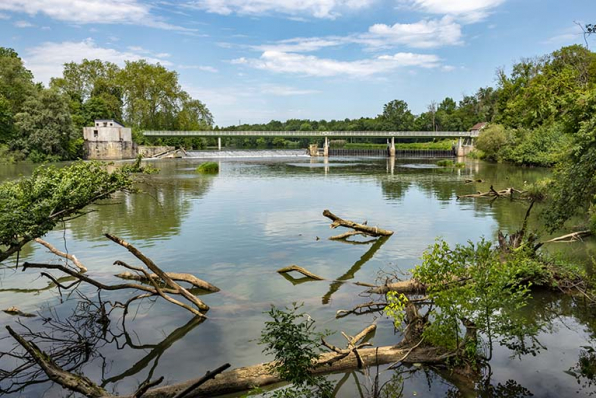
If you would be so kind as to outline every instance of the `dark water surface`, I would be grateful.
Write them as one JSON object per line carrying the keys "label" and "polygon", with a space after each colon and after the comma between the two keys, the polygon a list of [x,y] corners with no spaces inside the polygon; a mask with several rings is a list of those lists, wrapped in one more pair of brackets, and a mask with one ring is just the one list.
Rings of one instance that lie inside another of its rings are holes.
{"label": "dark water surface", "polygon": [[[371,300],[358,295],[365,289],[354,285],[325,282],[293,283],[274,271],[294,263],[326,278],[374,283],[381,271],[408,270],[416,265],[422,252],[439,236],[451,244],[495,237],[498,230],[513,232],[520,226],[528,203],[505,200],[456,200],[457,195],[487,190],[492,183],[497,190],[512,186],[519,188],[549,174],[548,170],[523,168],[469,161],[464,169],[439,169],[430,160],[398,159],[397,163],[384,159],[318,159],[298,158],[220,160],[220,175],[200,176],[193,171],[200,160],[183,159],[154,162],[161,172],[148,178],[141,194],[123,195],[94,207],[94,212],[72,221],[49,234],[46,239],[59,248],[74,253],[89,269],[89,275],[105,282],[116,283],[112,275],[122,271],[113,261],[138,262],[124,249],[106,240],[101,234],[108,232],[129,240],[166,271],[190,272],[220,288],[222,292],[200,296],[211,307],[206,322],[193,321],[187,311],[162,301],[144,303],[129,318],[128,326],[133,343],[119,350],[115,344],[105,344],[100,351],[107,359],[104,369],[98,357],[82,367],[85,374],[115,393],[129,393],[149,377],[165,376],[167,383],[193,378],[228,361],[234,368],[267,361],[256,341],[267,317],[263,313],[273,304],[280,307],[304,301],[304,310],[316,320],[318,328],[339,332],[328,339],[336,345],[343,344],[339,331],[355,334],[375,318],[374,314],[335,320],[335,312]],[[538,397],[583,396],[596,391],[592,386],[583,387],[568,371],[577,364],[583,346],[591,345],[596,325],[593,317],[571,298],[540,292],[523,312],[529,320],[544,321],[547,325],[539,335],[540,353],[514,357],[506,347],[497,349],[491,362],[493,387],[501,383],[506,394],[485,396],[512,396],[523,387]],[[48,282],[33,271],[24,272],[0,268],[0,309],[16,305],[23,311],[62,316],[69,315],[76,297],[60,296],[56,289],[44,289]],[[327,240],[334,232],[321,213],[327,208],[339,216],[396,231],[394,235],[382,243],[351,245]],[[452,382],[432,371],[419,370],[405,379],[404,396],[440,397],[455,391]],[[372,379],[360,372],[332,376],[332,380],[343,381],[337,397],[364,397]],[[591,242],[553,246],[547,249],[590,266],[596,245]],[[378,346],[398,343],[391,321],[380,316],[374,342]],[[65,391],[46,383],[26,388],[21,396],[65,397]],[[22,253],[21,261],[55,261],[42,246],[29,244]],[[0,178],[5,179],[32,172],[30,166],[2,166]],[[34,330],[42,330],[45,322],[40,317],[22,321]],[[131,293],[102,293],[104,299],[125,300]],[[16,319],[0,311],[0,323],[15,325]],[[460,386],[462,397],[481,394]],[[90,297],[97,296],[94,289],[84,286],[80,289]],[[465,178],[484,179],[484,183],[464,184]],[[5,351],[13,342],[0,339],[0,348]],[[540,221],[533,217],[531,226],[541,231]],[[382,380],[391,378],[391,372],[382,372]],[[2,359],[1,366],[11,363]]]}

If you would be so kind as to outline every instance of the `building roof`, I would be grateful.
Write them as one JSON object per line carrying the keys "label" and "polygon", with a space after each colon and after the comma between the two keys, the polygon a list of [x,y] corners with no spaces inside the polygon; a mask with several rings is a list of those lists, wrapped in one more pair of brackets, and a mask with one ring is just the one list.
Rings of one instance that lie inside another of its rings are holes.
{"label": "building roof", "polygon": [[485,127],[488,123],[486,122],[481,122],[476,124],[468,130],[471,130],[469,131],[476,130],[480,130]]}
{"label": "building roof", "polygon": [[124,125],[118,121],[113,119],[95,119],[94,123],[101,122],[111,122],[116,124],[121,127],[124,127]]}

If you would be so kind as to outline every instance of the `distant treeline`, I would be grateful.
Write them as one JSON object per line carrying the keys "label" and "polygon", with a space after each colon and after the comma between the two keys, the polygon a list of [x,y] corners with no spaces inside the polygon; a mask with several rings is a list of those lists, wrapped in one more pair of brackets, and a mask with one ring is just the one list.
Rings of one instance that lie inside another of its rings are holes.
{"label": "distant treeline", "polygon": [[[596,80],[596,54],[581,46],[576,45],[563,48],[543,57],[523,60],[513,65],[512,72],[498,71],[496,87],[479,88],[475,94],[465,96],[458,102],[449,97],[438,103],[432,100],[425,111],[418,115],[413,114],[404,100],[396,99],[384,105],[381,113],[375,117],[334,120],[291,119],[284,121],[213,128],[213,118],[206,105],[180,88],[177,72],[142,61],[127,62],[123,68],[108,62],[93,60],[65,64],[62,76],[52,79],[48,88],[34,83],[33,76],[24,66],[17,53],[10,49],[0,47],[0,157],[16,159],[27,157],[34,160],[76,158],[82,155],[82,127],[92,125],[93,119],[114,118],[133,128],[133,137],[136,142],[184,146],[188,149],[199,149],[216,145],[215,139],[195,137],[181,138],[146,138],[140,133],[144,130],[209,130],[320,131],[466,131],[479,122],[490,122],[489,126],[478,140],[479,155],[493,160],[535,165],[552,165],[569,144],[571,135],[578,130],[585,117],[585,97],[594,91]],[[224,138],[224,145],[239,148],[305,148],[313,139],[291,139],[281,136],[263,138]],[[383,144],[385,139],[349,139],[348,144]]]}

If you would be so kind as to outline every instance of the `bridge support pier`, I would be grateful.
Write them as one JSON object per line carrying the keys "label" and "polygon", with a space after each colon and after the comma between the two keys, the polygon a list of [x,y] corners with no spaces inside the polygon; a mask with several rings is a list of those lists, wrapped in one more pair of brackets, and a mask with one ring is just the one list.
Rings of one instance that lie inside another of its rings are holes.
{"label": "bridge support pier", "polygon": [[455,151],[455,155],[458,157],[464,157],[468,155],[474,148],[473,139],[470,137],[462,138],[464,137],[459,137],[456,146]]}
{"label": "bridge support pier", "polygon": [[218,137],[218,149],[220,152],[222,148],[221,141],[221,137]]}
{"label": "bridge support pier", "polygon": [[388,140],[388,147],[389,157],[394,158],[395,158],[396,154],[395,143],[395,137],[391,137],[391,139],[390,144]]}
{"label": "bridge support pier", "polygon": [[324,156],[327,157],[329,156],[329,141],[327,136],[325,136],[324,145]]}

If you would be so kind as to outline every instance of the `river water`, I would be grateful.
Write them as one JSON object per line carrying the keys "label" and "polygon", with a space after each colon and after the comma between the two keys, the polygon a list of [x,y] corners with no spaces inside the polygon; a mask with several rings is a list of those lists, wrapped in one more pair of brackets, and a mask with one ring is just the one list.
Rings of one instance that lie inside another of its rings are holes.
{"label": "river water", "polygon": [[[549,170],[467,161],[465,169],[437,169],[432,160],[360,158],[314,159],[294,155],[290,157],[218,159],[221,172],[213,177],[194,173],[201,159],[175,159],[152,162],[161,172],[146,178],[138,194],[118,194],[114,199],[92,207],[93,212],[69,222],[47,235],[46,240],[63,250],[73,253],[89,268],[89,275],[107,283],[117,283],[113,275],[122,271],[113,261],[137,262],[127,251],[103,238],[105,231],[119,236],[138,247],[165,271],[189,272],[221,288],[220,292],[200,296],[211,307],[206,322],[192,321],[189,313],[164,301],[144,302],[129,315],[127,326],[131,340],[123,347],[111,342],[99,345],[98,354],[82,367],[83,373],[112,392],[129,393],[149,377],[164,376],[168,383],[193,378],[228,361],[235,368],[268,360],[256,342],[271,304],[281,307],[304,302],[303,310],[316,320],[317,329],[337,332],[328,339],[334,344],[343,345],[339,330],[353,335],[375,319],[379,327],[372,341],[378,346],[398,343],[400,336],[395,334],[390,319],[375,314],[335,319],[336,310],[347,309],[371,299],[360,295],[364,288],[348,283],[290,281],[274,271],[294,263],[328,279],[375,283],[386,273],[408,271],[418,264],[421,253],[440,236],[452,245],[483,237],[494,239],[498,230],[512,232],[519,228],[528,204],[521,201],[474,199],[457,200],[455,196],[487,190],[491,184],[500,190],[511,186],[519,188],[549,174]],[[497,347],[491,362],[493,393],[482,396],[523,396],[529,392],[539,397],[586,396],[596,391],[587,379],[576,380],[572,373],[584,346],[591,346],[596,326],[594,318],[577,300],[549,293],[537,293],[524,313],[528,320],[545,323],[537,338],[543,349],[519,357],[507,348]],[[34,271],[23,272],[6,267],[1,269],[0,309],[15,305],[25,312],[38,313],[43,317],[21,319],[33,331],[49,327],[42,318],[63,319],[71,313],[77,297],[64,292],[62,296]],[[342,217],[396,231],[394,235],[380,243],[350,245],[326,239],[338,231],[329,229],[329,221],[321,215],[325,208]],[[425,369],[404,376],[403,397],[477,396],[481,393],[460,385],[460,394],[450,378]],[[331,376],[338,384],[337,397],[361,397],[369,390],[371,377],[359,372]],[[591,266],[590,257],[596,254],[596,243],[591,241],[548,247],[552,253]],[[65,397],[62,389],[45,383],[26,387],[21,396]],[[22,251],[20,261],[55,261],[43,247],[31,243]],[[7,179],[31,173],[31,166],[19,165],[0,168],[0,178]],[[103,293],[103,300],[127,300],[131,293]],[[0,323],[18,327],[16,319],[0,311]],[[545,235],[538,218],[538,207],[530,226]],[[95,289],[81,285],[81,291],[90,297],[97,297]],[[13,344],[6,338],[0,341],[2,351]],[[482,179],[483,183],[465,184],[465,178]],[[391,378],[391,372],[382,372],[381,380]],[[6,368],[11,361],[2,359],[0,364]]]}

